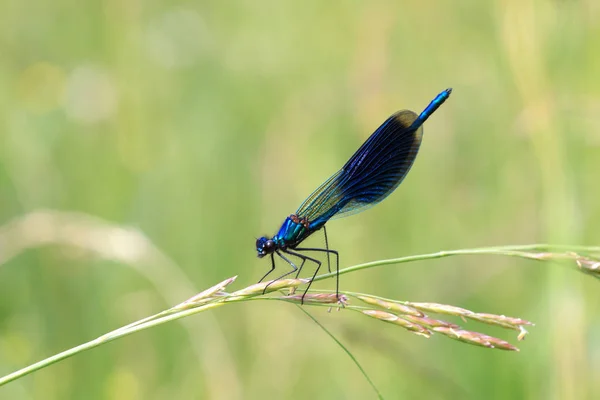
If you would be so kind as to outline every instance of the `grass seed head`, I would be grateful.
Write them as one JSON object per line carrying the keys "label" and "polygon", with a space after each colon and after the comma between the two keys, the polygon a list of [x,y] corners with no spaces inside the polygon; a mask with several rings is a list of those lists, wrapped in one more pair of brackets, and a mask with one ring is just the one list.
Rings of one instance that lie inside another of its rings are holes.
{"label": "grass seed head", "polygon": [[417,316],[421,317],[425,315],[420,311],[414,308],[400,303],[382,300],[374,297],[365,295],[357,296],[357,298],[368,304],[373,305],[392,311],[397,312],[401,314]]}
{"label": "grass seed head", "polygon": [[431,336],[431,332],[423,326],[406,320],[394,314],[379,310],[362,310],[363,314],[367,315],[380,320],[398,325],[415,334],[429,338]]}
{"label": "grass seed head", "polygon": [[586,273],[600,278],[600,261],[593,259],[577,255],[575,260],[579,269]]}
{"label": "grass seed head", "polygon": [[310,279],[281,279],[277,280],[268,282],[263,282],[252,285],[238,291],[231,293],[231,298],[251,296],[263,294],[263,292],[268,293],[279,290],[285,288],[300,286],[300,285],[308,283]]}
{"label": "grass seed head", "polygon": [[419,303],[407,302],[407,304],[425,313],[431,313],[449,315],[460,316],[465,317],[474,313],[470,311],[459,307],[436,303]]}
{"label": "grass seed head", "polygon": [[[344,295],[339,295],[339,299],[335,293],[306,293],[303,300],[304,304],[310,303],[329,304],[336,304],[338,303],[342,306],[346,306],[348,303],[348,297]],[[289,300],[299,302],[301,302],[303,295],[301,294],[297,294],[280,297],[280,299]]]}
{"label": "grass seed head", "polygon": [[187,300],[174,307],[174,309],[183,309],[192,308],[196,306],[204,303],[212,298],[217,296],[220,297],[226,294],[224,291],[225,288],[236,280],[238,276],[234,276],[223,281],[214,286],[199,293],[193,296]]}
{"label": "grass seed head", "polygon": [[442,327],[460,329],[460,326],[446,321],[430,318],[425,316],[423,317],[419,317],[407,315],[402,317],[411,322],[413,322],[428,328]]}
{"label": "grass seed head", "polygon": [[480,333],[466,330],[443,327],[437,327],[432,329],[434,331],[456,340],[466,343],[488,348],[495,348],[503,350],[516,351],[520,350],[504,340]]}

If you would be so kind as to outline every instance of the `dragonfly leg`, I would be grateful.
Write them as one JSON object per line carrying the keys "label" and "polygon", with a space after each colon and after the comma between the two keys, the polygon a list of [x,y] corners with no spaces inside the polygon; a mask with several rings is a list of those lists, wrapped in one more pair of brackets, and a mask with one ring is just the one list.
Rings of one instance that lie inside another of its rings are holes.
{"label": "dragonfly leg", "polygon": [[329,260],[329,255],[330,253],[335,255],[336,257],[336,296],[339,300],[339,255],[338,251],[329,249],[315,248],[297,248],[294,250],[299,251],[312,251],[323,252],[327,253]]}
{"label": "dragonfly leg", "polygon": [[295,256],[303,260],[303,265],[305,260],[309,260],[317,264],[317,267],[313,276],[310,280],[307,287],[302,296],[301,300],[301,304],[303,304],[304,298],[310,287],[320,268],[322,264],[321,261],[297,252],[286,249],[284,252],[291,255]]}
{"label": "dragonfly leg", "polygon": [[260,283],[267,277],[267,276],[273,272],[275,268],[275,264],[274,257],[273,253],[271,253],[271,269],[257,282]]}
{"label": "dragonfly leg", "polygon": [[305,264],[306,260],[307,259],[302,259],[302,262],[298,269],[297,273],[295,278],[298,279],[304,264]]}
{"label": "dragonfly leg", "polygon": [[[268,287],[275,282],[299,270],[299,268],[290,260],[286,257],[278,250],[276,250],[276,253],[283,259],[292,267],[292,271],[290,271],[273,280],[266,285],[263,291],[263,295],[265,294]],[[273,260],[273,269],[274,267],[274,258]]]}
{"label": "dragonfly leg", "polygon": [[[325,239],[326,249],[329,250],[328,242],[328,239],[325,224],[323,227],[324,235]],[[330,260],[330,258],[329,251],[327,253],[328,268],[328,272],[331,273]],[[336,254],[338,257],[338,265],[339,263],[339,255],[337,255],[337,251]]]}

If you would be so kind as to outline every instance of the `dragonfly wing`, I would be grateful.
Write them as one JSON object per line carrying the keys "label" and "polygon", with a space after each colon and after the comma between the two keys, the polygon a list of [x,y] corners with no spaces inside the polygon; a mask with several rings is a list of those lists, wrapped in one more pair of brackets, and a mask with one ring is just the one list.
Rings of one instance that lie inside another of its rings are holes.
{"label": "dragonfly wing", "polygon": [[343,168],[337,172],[315,190],[301,205],[296,212],[297,216],[307,218],[310,222],[331,212],[344,196],[344,194],[340,189],[340,183],[344,174]]}
{"label": "dragonfly wing", "polygon": [[344,206],[338,210],[332,218],[339,218],[358,213],[375,205],[383,200],[396,189],[406,176],[413,164],[419,150],[424,130],[420,124],[416,129],[412,125],[417,118],[417,114],[408,110],[404,110],[395,114],[384,124],[385,130],[378,139],[371,142],[367,141],[342,169],[347,172],[343,184],[346,200]]}
{"label": "dragonfly wing", "polygon": [[403,110],[393,115],[385,121],[357,151],[344,166],[344,167],[325,182],[307,198],[297,211],[298,217],[305,217],[314,224],[317,229],[331,218],[337,218],[357,213],[378,203],[390,194],[401,182],[408,172],[414,161],[421,142],[422,130],[420,126],[416,128],[411,125],[417,118],[417,114],[408,110]]}

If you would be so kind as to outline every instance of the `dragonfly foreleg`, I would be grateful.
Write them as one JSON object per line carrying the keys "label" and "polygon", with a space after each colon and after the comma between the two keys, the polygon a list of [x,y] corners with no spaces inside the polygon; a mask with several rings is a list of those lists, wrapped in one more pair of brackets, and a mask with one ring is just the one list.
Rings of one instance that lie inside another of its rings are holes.
{"label": "dragonfly foreleg", "polygon": [[274,271],[275,267],[274,255],[271,252],[271,269],[257,282],[260,283],[270,274]]}
{"label": "dragonfly foreleg", "polygon": [[[278,250],[276,250],[277,255],[278,255],[288,263],[292,268],[292,270],[273,280],[266,285],[263,291],[263,295],[265,294],[268,287],[275,282],[299,270],[299,268],[290,260],[286,257]],[[274,262],[273,255],[271,255],[273,260],[273,270],[274,268]],[[270,273],[272,270],[268,272]]]}

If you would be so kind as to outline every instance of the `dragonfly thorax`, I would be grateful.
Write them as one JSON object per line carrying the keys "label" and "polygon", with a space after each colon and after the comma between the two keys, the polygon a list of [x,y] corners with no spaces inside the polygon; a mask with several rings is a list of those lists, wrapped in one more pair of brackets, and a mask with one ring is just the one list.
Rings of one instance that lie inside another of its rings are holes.
{"label": "dragonfly thorax", "polygon": [[294,248],[315,230],[311,230],[309,221],[305,218],[297,217],[299,216],[293,214],[286,218],[278,232],[272,238],[262,237],[256,240],[256,247],[259,259],[278,250],[284,250],[287,248]]}

